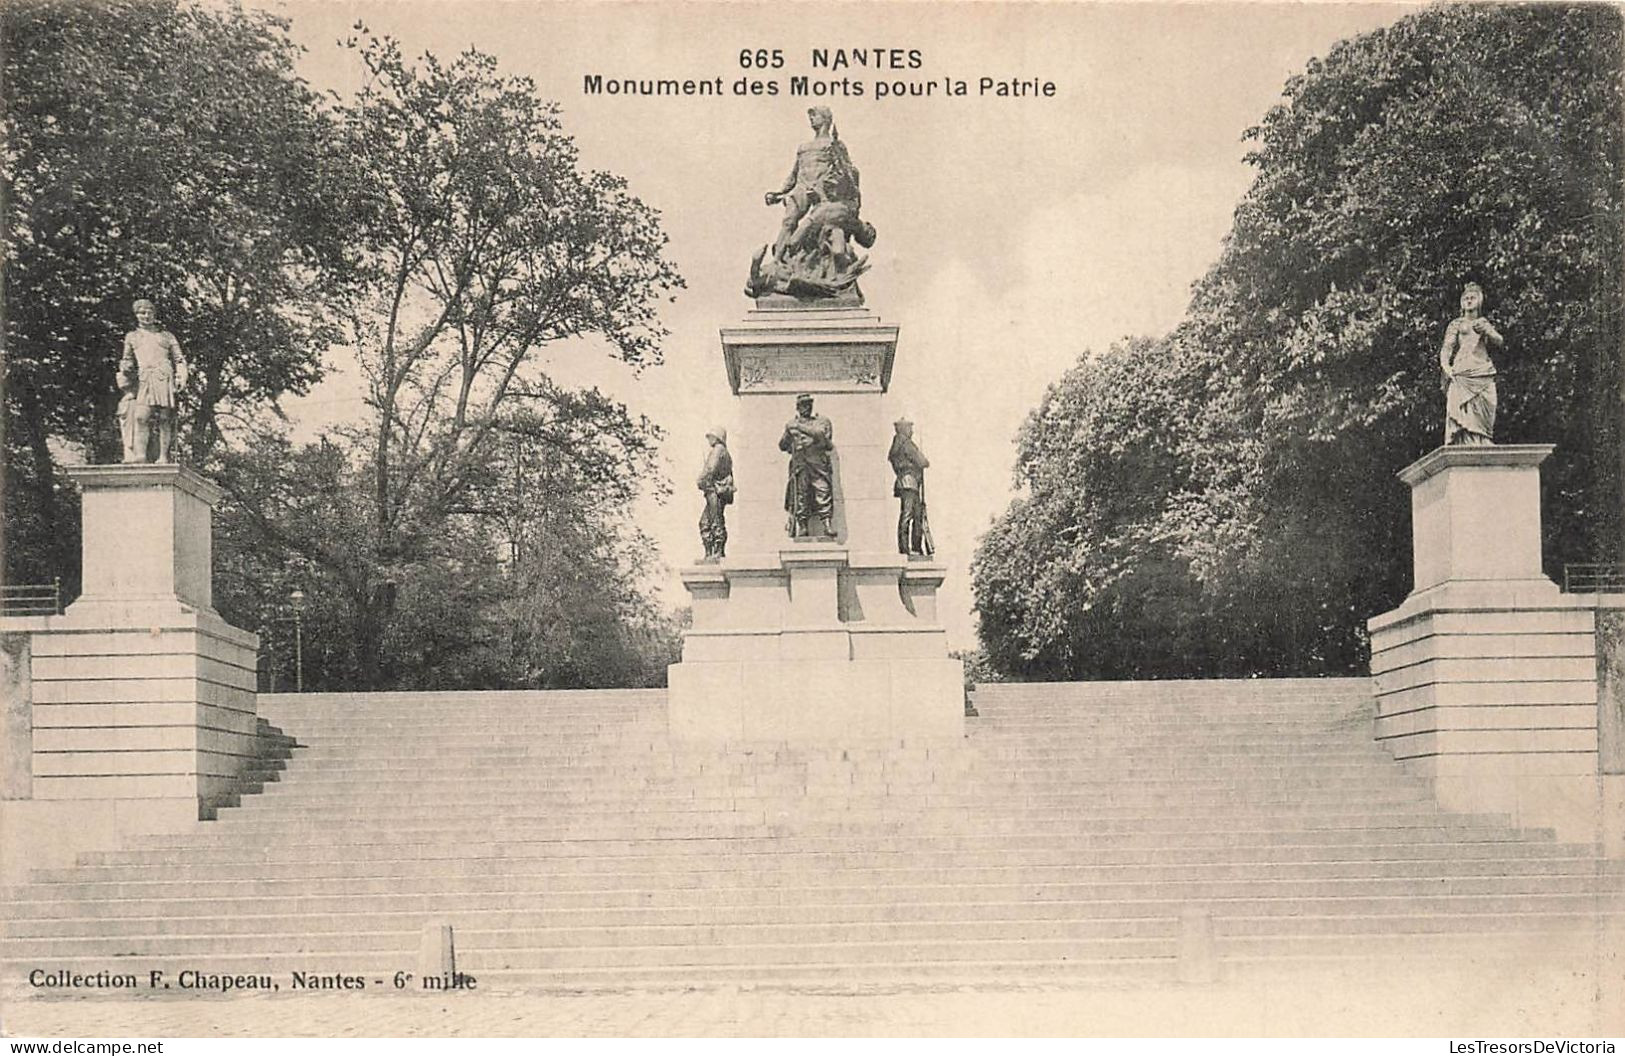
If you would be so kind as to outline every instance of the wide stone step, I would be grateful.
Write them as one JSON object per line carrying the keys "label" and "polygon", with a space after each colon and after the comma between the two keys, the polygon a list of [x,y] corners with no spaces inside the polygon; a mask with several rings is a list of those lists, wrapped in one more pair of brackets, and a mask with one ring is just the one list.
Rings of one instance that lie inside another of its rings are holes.
{"label": "wide stone step", "polygon": [[[1193,808],[1175,813],[1097,808],[1082,816],[1067,803],[1040,806],[1016,800],[1009,803],[966,804],[966,809],[992,824],[1004,824],[1014,817],[1065,817],[1092,832],[1209,830],[1220,820],[1235,829],[1252,831],[1307,828],[1344,829],[1410,828],[1445,825],[1478,829],[1497,828],[1531,838],[1530,830],[1511,830],[1503,817],[1492,815],[1450,815],[1428,810],[1348,813],[1308,810],[1248,811]],[[144,847],[262,846],[272,842],[296,840],[312,845],[390,842],[428,842],[442,839],[497,840],[533,834],[559,817],[556,812],[543,815],[510,815],[449,820],[437,814],[362,819],[340,831],[324,821],[238,813],[217,824],[182,835],[155,837],[140,844]],[[842,812],[855,806],[839,799],[816,804],[743,800],[711,799],[687,801],[660,799],[647,806],[656,813],[737,809],[765,810],[801,818],[818,818],[823,811]],[[601,816],[639,809],[636,799],[560,806],[559,811],[595,811]],[[892,808],[901,815],[914,808],[905,803]],[[941,803],[916,805],[942,810]]]}
{"label": "wide stone step", "polygon": [[[762,942],[722,941],[712,946],[676,941],[645,945],[521,946],[525,933],[467,931],[460,935],[459,970],[477,973],[483,969],[633,967],[777,964],[823,965],[836,968],[851,964],[963,961],[1049,961],[1077,957],[1088,959],[1170,957],[1175,952],[1178,921],[1167,921],[1168,936],[975,938],[960,940],[900,939],[890,941]],[[1397,931],[1393,920],[1374,917],[1352,930],[1329,931],[1312,922],[1300,930],[1254,935],[1227,935],[1219,942],[1221,956],[1252,956],[1268,950],[1285,955],[1347,956],[1432,948],[1446,942],[1457,951],[1527,945],[1528,939],[1596,925],[1593,918],[1550,914],[1484,920],[1454,931]],[[261,958],[278,936],[210,936],[197,941],[212,945],[196,952],[180,949],[189,943],[174,936],[140,944],[125,939],[126,956],[138,960],[142,971],[162,966],[163,959],[209,954],[209,964]],[[413,964],[419,932],[302,936],[294,940],[304,953],[348,952],[356,964],[384,958],[366,958],[369,952],[397,953],[396,967]],[[94,951],[92,942],[68,940],[54,940],[61,946],[51,963],[108,956]],[[5,958],[10,964],[32,955],[4,942]],[[1338,918],[1345,927],[1361,918]]]}
{"label": "wide stone step", "polygon": [[[497,798],[456,803],[438,802],[388,803],[355,796],[316,805],[288,799],[272,805],[247,798],[240,809],[222,812],[217,823],[223,835],[235,830],[269,827],[301,834],[323,826],[349,826],[361,831],[384,826],[404,828],[478,826],[510,814],[516,818],[533,818],[534,807],[526,801]],[[1320,797],[1310,802],[1285,796],[1213,798],[1194,803],[1124,793],[1100,804],[1095,812],[1080,817],[1119,818],[1238,818],[1300,816],[1336,817],[1349,800],[1343,797]],[[1418,797],[1395,795],[1359,801],[1376,812],[1390,807],[1397,813],[1427,812],[1427,804]],[[595,805],[603,815],[638,810],[637,794],[619,796],[613,804],[600,802]],[[777,807],[782,801],[773,796],[755,796],[748,790],[729,790],[744,800],[754,800],[764,810]],[[585,809],[590,800],[561,804],[561,811]],[[1433,814],[1439,824],[1457,821],[1453,814]],[[1492,816],[1464,815],[1465,819],[1495,823]]]}
{"label": "wide stone step", "polygon": [[[533,859],[504,854],[489,856],[447,853],[446,857],[295,862],[280,861],[88,866],[65,870],[39,870],[34,877],[39,882],[78,881],[139,881],[161,876],[204,882],[238,882],[271,878],[307,880],[330,878],[455,876],[544,862],[548,856],[538,855]],[[1279,847],[1267,846],[1125,849],[1078,857],[1078,868],[1087,866],[1223,864],[1242,861],[1260,863],[1316,862],[1359,862],[1371,864],[1448,856],[1459,859],[1495,859],[1504,863],[1522,858],[1538,859],[1562,853],[1543,846],[1511,843],[1415,844],[1400,845]],[[1043,864],[1061,864],[1051,857],[1005,851],[1003,857]],[[885,859],[879,854],[853,860],[862,867],[875,867]],[[983,866],[993,864],[1000,855],[988,854],[970,864]],[[672,852],[672,860],[701,851]]]}
{"label": "wide stone step", "polygon": [[1186,782],[1168,781],[1149,775],[1120,774],[1113,779],[1066,782],[1064,772],[1011,771],[985,780],[967,780],[959,773],[822,775],[803,773],[718,772],[704,775],[663,775],[651,772],[581,776],[543,770],[528,778],[499,775],[427,773],[415,780],[403,774],[372,777],[353,773],[283,774],[277,783],[281,795],[316,801],[358,795],[413,797],[436,794],[447,800],[470,800],[482,795],[510,795],[531,790],[558,794],[648,790],[670,794],[718,795],[744,790],[860,794],[881,797],[894,793],[910,794],[966,792],[1096,796],[1108,793],[1168,793],[1183,788],[1188,795],[1252,792],[1263,794],[1399,790],[1413,793],[1427,786],[1419,779],[1374,768],[1368,771],[1320,772],[1294,779],[1278,774],[1191,776]]}
{"label": "wide stone step", "polygon": [[[1452,841],[1521,844],[1520,837],[1501,828],[1425,825],[1412,828],[1389,826],[1370,828],[1277,827],[1253,829],[1237,826],[1217,831],[1208,826],[1164,827],[1137,831],[1092,831],[1079,821],[1067,818],[1049,829],[1029,818],[1023,828],[1029,833],[1064,832],[1069,849],[1081,855],[1100,850],[1255,846],[1356,848],[1371,845],[1435,844]],[[181,849],[189,862],[309,862],[384,860],[405,858],[494,857],[527,858],[552,856],[557,844],[556,832],[569,830],[564,826],[488,841],[448,834],[436,842],[399,840],[302,842],[284,846],[174,844],[80,855],[81,866],[169,864]],[[599,824],[592,828],[601,836],[614,836],[618,827],[628,836],[655,834],[662,828],[657,817],[616,826]],[[903,819],[898,825],[916,835],[931,830],[916,819]],[[739,825],[741,833],[753,832],[759,824]],[[715,827],[694,826],[697,832],[709,832]]]}
{"label": "wide stone step", "polygon": [[[1036,738],[1031,742],[998,743],[975,741],[929,751],[880,753],[690,752],[659,748],[609,747],[562,742],[533,745],[510,742],[436,747],[436,742],[428,738],[420,745],[405,745],[395,741],[370,739],[362,743],[338,745],[322,740],[309,741],[296,748],[296,758],[310,765],[345,762],[368,766],[388,764],[477,764],[529,761],[545,765],[583,764],[582,750],[595,751],[594,761],[689,770],[709,768],[720,764],[749,765],[857,766],[863,768],[931,764],[987,767],[997,764],[1074,762],[1083,758],[1093,761],[1151,762],[1122,754],[1145,746],[1106,746],[1097,741],[1075,747]],[[1346,745],[1321,743],[1301,751],[1267,751],[1265,758],[1281,757],[1284,763],[1312,759],[1327,763],[1392,763],[1392,758],[1378,746]],[[1208,745],[1213,757],[1190,761],[1203,766],[1259,764],[1258,749]]]}
{"label": "wide stone step", "polygon": [[598,818],[525,830],[486,840],[459,838],[414,841],[385,835],[371,840],[312,842],[296,837],[286,845],[264,845],[252,840],[202,844],[171,836],[157,842],[108,852],[88,852],[78,860],[85,865],[115,863],[167,863],[179,848],[204,859],[269,861],[329,860],[335,851],[406,858],[465,850],[472,856],[507,854],[526,857],[571,852],[573,843],[637,842],[674,853],[686,853],[694,842],[710,842],[731,853],[743,852],[747,843],[778,842],[784,852],[830,850],[829,841],[844,839],[851,845],[848,850],[886,853],[875,841],[892,839],[895,824],[906,828],[907,849],[993,851],[1056,845],[1072,856],[1089,856],[1100,852],[1247,847],[1393,847],[1445,845],[1549,848],[1548,842],[1501,826],[1435,824],[1362,828],[1318,825],[1214,828],[1157,821],[1154,828],[1090,827],[1086,820],[1067,818],[1050,825],[1028,818],[1016,832],[1013,826],[955,826],[946,823],[937,830],[912,817],[890,822],[859,818],[844,835],[837,825],[820,823],[812,836],[800,825],[753,822],[693,823],[671,826],[679,834],[663,838],[658,818],[643,826],[634,820],[618,827]]}
{"label": "wide stone step", "polygon": [[[968,760],[934,760],[915,763],[767,763],[748,760],[675,763],[638,759],[602,759],[589,764],[577,759],[550,759],[528,756],[465,758],[447,754],[420,767],[405,760],[344,755],[320,759],[298,758],[302,766],[287,777],[304,783],[363,779],[408,781],[415,775],[428,783],[460,778],[516,782],[540,777],[605,778],[637,775],[698,778],[713,774],[733,776],[787,776],[814,774],[853,778],[892,776],[910,778],[941,774],[971,780],[1031,775],[1058,778],[1071,774],[1075,779],[1097,783],[1115,779],[1166,779],[1167,768],[1150,759],[1122,758],[1090,760],[1067,756]],[[1245,776],[1289,781],[1316,776],[1388,775],[1396,768],[1392,760],[1373,756],[1335,758],[1317,755],[1255,758],[1242,765],[1210,760],[1181,769],[1180,775],[1192,781],[1221,780]]]}
{"label": "wide stone step", "polygon": [[[971,726],[962,738],[901,741],[889,746],[893,750],[943,749],[973,741],[1022,743],[1046,734],[1090,736],[1090,743],[1179,745],[1205,743],[1238,745],[1275,742],[1310,745],[1331,736],[1351,736],[1358,732],[1330,722],[1286,724],[1260,721],[1225,723],[1134,723],[1059,719],[1044,723],[1002,723],[996,726]],[[494,716],[486,729],[465,719],[417,724],[367,724],[358,720],[332,724],[290,723],[285,732],[300,744],[355,744],[383,740],[416,746],[443,737],[452,745],[495,745],[503,743],[504,735],[512,735],[512,743],[543,745],[599,741],[607,745],[623,744],[635,749],[681,745],[666,738],[666,724],[592,724],[562,725],[545,721],[517,722]],[[762,752],[781,750],[809,751],[777,741],[731,743],[727,751]],[[1369,720],[1362,720],[1363,732],[1369,733]]]}
{"label": "wide stone step", "polygon": [[[830,922],[715,923],[605,926],[538,926],[521,921],[469,920],[453,924],[463,949],[552,951],[553,963],[610,963],[620,951],[636,950],[634,963],[711,963],[765,945],[797,948],[906,943],[1086,944],[1176,940],[1182,927],[1178,916],[1135,917],[1117,915],[1077,919],[986,919]],[[1388,912],[1237,915],[1212,918],[1216,936],[1240,942],[1267,937],[1299,942],[1306,937],[1539,934],[1612,926],[1613,917],[1625,922],[1625,910],[1587,907],[1577,911],[1548,908],[1527,911],[1423,913],[1392,908]],[[358,946],[369,949],[408,944],[428,920],[407,915],[384,916],[375,929],[356,924],[329,930],[302,930],[280,921],[265,931],[57,936],[0,940],[0,956],[9,961],[50,955],[169,956],[227,949]],[[668,950],[672,956],[651,955],[651,950]]]}
{"label": "wide stone step", "polygon": [[1365,700],[1224,701],[1163,699],[1157,700],[1095,699],[1011,701],[976,692],[971,699],[978,714],[968,720],[979,725],[1011,724],[1029,720],[1062,719],[1114,720],[1123,724],[1160,723],[1328,723],[1354,720],[1372,714],[1374,707],[1369,688]]}
{"label": "wide stone step", "polygon": [[1414,792],[1428,783],[1389,764],[1342,769],[1306,767],[1280,771],[1223,769],[1191,774],[1182,782],[1154,772],[1094,768],[1083,778],[1065,768],[1010,768],[965,771],[945,768],[885,771],[746,768],[683,772],[647,768],[613,772],[578,772],[563,768],[521,766],[505,773],[483,773],[448,769],[412,773],[399,771],[294,770],[281,775],[281,786],[312,797],[368,789],[405,794],[416,789],[446,794],[459,784],[481,793],[536,789],[538,799],[560,794],[649,789],[672,793],[715,794],[741,788],[844,791],[880,796],[894,790],[975,793],[1026,791],[1044,794],[1096,795],[1118,789],[1160,794],[1184,789],[1207,794],[1241,791],[1314,795],[1330,790],[1353,789],[1378,793],[1389,788]]}
{"label": "wide stone step", "polygon": [[[240,898],[415,896],[542,896],[550,906],[635,906],[653,904],[665,892],[683,892],[689,902],[788,904],[817,899],[863,901],[885,886],[890,900],[927,901],[985,898],[1075,899],[1106,889],[1102,897],[1117,897],[1148,885],[1243,884],[1249,889],[1272,883],[1424,883],[1447,893],[1466,883],[1472,891],[1521,891],[1533,883],[1557,891],[1565,884],[1611,891],[1625,878],[1625,863],[1583,857],[1508,859],[1486,858],[1295,862],[1193,862],[1177,864],[1044,862],[1015,864],[1000,860],[957,868],[926,855],[891,865],[865,865],[841,855],[787,859],[763,855],[749,860],[671,859],[644,856],[563,858],[511,867],[501,862],[483,862],[477,867],[407,875],[380,872],[372,875],[257,877],[233,883],[229,890]],[[67,879],[13,889],[8,906],[59,905],[151,900],[190,902],[198,898],[197,882],[160,873],[156,879],[132,880],[115,875],[97,880],[66,870]]]}
{"label": "wide stone step", "polygon": [[191,907],[215,912],[174,912],[174,904],[161,903],[162,915],[13,918],[4,929],[7,938],[156,936],[210,934],[311,934],[332,932],[409,930],[433,922],[449,924],[459,930],[613,929],[797,924],[930,923],[1005,921],[1076,921],[1110,919],[1175,919],[1191,904],[1200,904],[1214,919],[1227,921],[1220,934],[1231,933],[1230,918],[1447,916],[1455,914],[1625,914],[1625,893],[1543,893],[1444,896],[1410,893],[1369,896],[1293,896],[1283,890],[1266,897],[1058,900],[981,900],[934,902],[822,902],[814,900],[791,906],[729,903],[605,908],[517,908],[521,903],[478,909],[450,900],[416,909],[380,899],[318,912],[251,904],[224,915],[218,905],[190,902]]}
{"label": "wide stone step", "polygon": [[[1280,787],[1217,786],[1204,790],[1206,794],[1177,796],[1169,788],[1124,782],[1111,789],[1073,789],[1059,782],[1004,782],[970,786],[954,781],[905,781],[893,779],[882,782],[771,781],[727,780],[696,782],[592,783],[566,787],[546,797],[547,804],[567,808],[599,807],[607,814],[625,808],[657,810],[662,803],[685,809],[707,804],[745,807],[804,806],[810,812],[839,803],[871,810],[929,808],[949,813],[973,811],[980,805],[1065,806],[1082,815],[1141,806],[1158,813],[1177,812],[1182,806],[1194,811],[1335,812],[1357,805],[1369,811],[1413,812],[1426,802],[1425,787],[1407,782],[1382,784],[1368,798],[1350,799],[1337,787],[1299,790],[1298,796]],[[347,812],[391,820],[409,813],[478,812],[500,803],[504,814],[535,815],[538,806],[522,790],[500,785],[456,795],[432,785],[413,789],[381,788],[366,782],[336,786],[315,782],[280,781],[244,804],[261,812]]]}

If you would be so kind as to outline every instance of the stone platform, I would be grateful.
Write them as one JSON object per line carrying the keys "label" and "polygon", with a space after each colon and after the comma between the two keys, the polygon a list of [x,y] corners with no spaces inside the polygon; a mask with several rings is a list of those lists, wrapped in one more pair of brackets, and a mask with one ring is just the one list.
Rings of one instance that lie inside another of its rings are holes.
{"label": "stone platform", "polygon": [[963,732],[962,665],[947,656],[946,635],[936,619],[935,594],[945,575],[942,565],[873,556],[858,564],[846,546],[807,544],[782,549],[774,562],[738,560],[686,570],[682,577],[693,599],[694,627],[685,635],[682,662],[668,668],[671,733],[679,740],[832,743],[915,743],[957,739]]}
{"label": "stone platform", "polygon": [[229,625],[212,606],[212,509],[222,492],[208,480],[175,463],[70,467],[69,475],[83,490],[83,594],[61,615],[2,619],[0,631],[6,645],[6,751],[9,774],[3,808],[7,875],[137,834],[185,831],[265,776],[265,731],[256,714],[257,636]]}
{"label": "stone platform", "polygon": [[1563,838],[1601,842],[1616,856],[1625,854],[1625,774],[1614,772],[1599,755],[1599,733],[1618,725],[1619,702],[1598,692],[1610,650],[1598,651],[1598,624],[1625,608],[1625,596],[1564,594],[1542,571],[1539,466],[1553,451],[1550,445],[1442,446],[1398,474],[1413,490],[1414,590],[1398,608],[1370,620],[1377,740],[1414,772],[1431,779],[1440,805],[1449,809],[1505,812],[1524,825],[1555,827]]}

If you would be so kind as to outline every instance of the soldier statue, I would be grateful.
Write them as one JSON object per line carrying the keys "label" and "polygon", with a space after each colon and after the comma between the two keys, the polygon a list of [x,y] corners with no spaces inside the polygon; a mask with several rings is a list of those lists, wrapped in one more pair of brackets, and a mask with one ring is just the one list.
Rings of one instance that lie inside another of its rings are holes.
{"label": "soldier statue", "polygon": [[704,508],[699,525],[700,535],[705,552],[702,562],[714,563],[724,559],[727,536],[725,509],[734,500],[735,488],[731,456],[726,445],[727,431],[719,426],[711,429],[706,435],[709,451],[698,480],[698,486],[704,497]]}
{"label": "soldier statue", "polygon": [[[785,498],[785,508],[788,514],[787,531],[792,538],[820,537],[834,540],[833,522],[834,506],[831,454],[833,447],[833,429],[829,419],[813,413],[813,396],[801,393],[796,400],[797,415],[787,423],[779,444],[780,450],[790,454],[789,470]],[[812,531],[815,519],[818,523],[818,532]]]}
{"label": "soldier statue", "polygon": [[930,463],[913,439],[913,423],[904,418],[894,422],[894,433],[888,457],[895,474],[894,494],[901,501],[897,532],[897,542],[899,553],[910,556],[929,556],[934,552],[926,513],[924,472]]}

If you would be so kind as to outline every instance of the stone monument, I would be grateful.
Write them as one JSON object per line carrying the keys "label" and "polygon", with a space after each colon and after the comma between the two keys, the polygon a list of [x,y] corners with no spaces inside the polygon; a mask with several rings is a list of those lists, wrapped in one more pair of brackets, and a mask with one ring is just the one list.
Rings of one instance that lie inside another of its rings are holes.
{"label": "stone monument", "polygon": [[1482,293],[1470,285],[1462,296],[1462,316],[1450,324],[1440,356],[1447,392],[1446,443],[1398,473],[1411,490],[1414,589],[1398,608],[1368,620],[1376,706],[1375,737],[1399,760],[1431,781],[1439,804],[1453,810],[1508,813],[1519,824],[1555,828],[1563,839],[1598,840],[1614,855],[1625,855],[1625,770],[1598,749],[1620,722],[1605,691],[1611,651],[1599,648],[1625,596],[1564,594],[1543,572],[1539,466],[1553,453],[1552,445],[1492,443],[1495,405],[1494,370],[1485,349],[1502,344],[1500,334],[1477,314]]}
{"label": "stone monument", "polygon": [[[83,592],[61,615],[0,618],[8,672],[7,694],[18,709],[16,729],[7,729],[7,755],[13,766],[25,767],[3,805],[7,867],[51,864],[50,854],[68,855],[139,833],[186,829],[233,799],[259,761],[256,704],[258,638],[227,623],[212,605],[212,511],[223,492],[209,480],[171,461],[175,396],[186,371],[174,336],[154,328],[150,303],[137,302],[142,327],[126,338],[121,370],[127,425],[136,435],[123,464],[69,466],[68,475],[82,490]],[[144,442],[157,424],[160,462],[148,463]]]}
{"label": "stone monument", "polygon": [[680,572],[692,600],[693,626],[684,639],[682,661],[668,668],[671,731],[677,740],[885,746],[955,740],[963,735],[962,667],[949,654],[935,601],[946,572],[943,566],[897,553],[886,402],[899,334],[866,307],[856,280],[866,265],[850,248],[874,244],[874,228],[859,218],[858,176],[826,108],[808,112],[815,138],[800,147],[790,177],[766,202],[786,206],[778,238],[755,256],[748,293],[756,302],[740,324],[721,329],[722,361],[736,406],[732,450],[736,495],[729,557]]}

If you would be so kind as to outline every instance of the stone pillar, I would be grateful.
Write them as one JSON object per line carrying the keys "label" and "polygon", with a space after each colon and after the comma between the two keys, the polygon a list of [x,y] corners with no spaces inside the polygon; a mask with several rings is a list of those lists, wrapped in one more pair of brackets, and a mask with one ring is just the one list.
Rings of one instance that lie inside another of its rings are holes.
{"label": "stone pillar", "polygon": [[803,391],[815,396],[815,411],[832,422],[835,448],[832,459],[836,504],[835,529],[839,541],[859,553],[886,555],[894,551],[896,513],[887,455],[892,429],[883,410],[899,332],[863,308],[816,309],[785,308],[750,311],[741,325],[721,330],[726,376],[736,399],[737,424],[729,436],[738,495],[730,514],[730,554],[759,560],[773,556],[786,542],[784,501],[788,456],[777,447],[786,424],[795,414],[795,396]]}
{"label": "stone pillar", "polygon": [[82,489],[82,593],[69,611],[84,616],[98,615],[110,618],[138,618],[140,612],[169,613],[191,611],[212,612],[212,511],[222,494],[218,487],[192,471],[175,464],[124,464],[69,467],[67,473]]}
{"label": "stone pillar", "polygon": [[1618,821],[1607,811],[1598,753],[1599,709],[1596,633],[1599,615],[1625,604],[1619,596],[1565,595],[1542,573],[1539,465],[1552,453],[1551,445],[1442,446],[1398,474],[1412,488],[1414,589],[1400,607],[1370,620],[1377,739],[1409,768],[1432,779],[1439,803],[1451,810],[1505,812],[1521,825],[1556,828],[1565,839],[1598,840]]}
{"label": "stone pillar", "polygon": [[[947,654],[945,633],[936,619],[935,594],[945,575],[941,566],[896,554],[897,502],[887,455],[893,431],[884,403],[899,332],[862,307],[809,308],[788,302],[750,312],[742,325],[721,331],[727,379],[738,401],[729,440],[737,499],[729,512],[729,558],[720,565],[698,565],[681,573],[693,601],[693,628],[685,636],[682,662],[667,670],[672,736],[686,741],[878,745],[957,739],[963,735],[962,667]],[[835,541],[789,539],[784,506],[788,457],[777,445],[802,391],[815,396],[815,412],[830,419],[834,436]]]}
{"label": "stone pillar", "polygon": [[1410,486],[1413,526],[1413,597],[1443,584],[1488,583],[1500,586],[1523,583],[1538,596],[1556,589],[1542,572],[1539,465],[1553,452],[1553,445],[1441,446],[1398,473],[1399,478]]}
{"label": "stone pillar", "polygon": [[28,637],[29,747],[30,780],[27,794],[7,804],[8,845],[32,832],[31,851],[106,845],[132,833],[184,830],[232,800],[257,759],[256,670],[258,637],[228,625],[212,607],[212,510],[221,493],[215,484],[173,463],[70,467],[69,475],[83,490],[83,593],[61,616],[0,619],[0,633]]}
{"label": "stone pillar", "polygon": [[1596,612],[1596,645],[1597,655],[1599,759],[1605,820],[1603,840],[1609,856],[1625,858],[1625,605],[1609,608],[1598,608]]}

